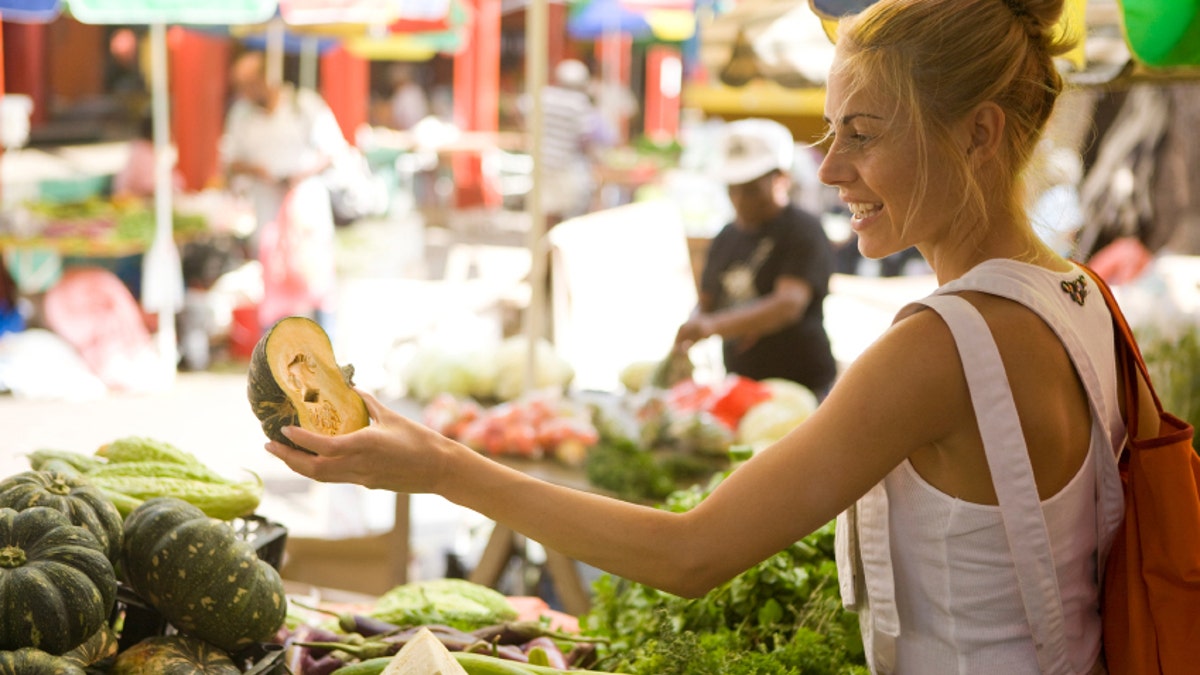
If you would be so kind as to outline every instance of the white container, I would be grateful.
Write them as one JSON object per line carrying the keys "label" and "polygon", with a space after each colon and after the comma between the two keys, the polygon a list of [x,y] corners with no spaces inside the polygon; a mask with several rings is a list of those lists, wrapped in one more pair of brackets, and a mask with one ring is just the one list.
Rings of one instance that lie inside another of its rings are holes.
{"label": "white container", "polygon": [[4,94],[0,99],[0,146],[7,148],[18,148],[24,146],[28,139],[30,128],[30,118],[33,108],[33,101],[28,95],[20,94]]}

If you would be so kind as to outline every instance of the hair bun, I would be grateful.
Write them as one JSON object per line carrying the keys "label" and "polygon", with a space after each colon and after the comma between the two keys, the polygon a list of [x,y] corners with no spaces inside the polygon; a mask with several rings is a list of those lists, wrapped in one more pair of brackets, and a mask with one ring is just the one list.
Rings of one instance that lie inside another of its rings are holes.
{"label": "hair bun", "polygon": [[1042,37],[1058,22],[1064,10],[1064,0],[1001,0],[1017,20],[1022,23],[1029,34],[1034,37]]}

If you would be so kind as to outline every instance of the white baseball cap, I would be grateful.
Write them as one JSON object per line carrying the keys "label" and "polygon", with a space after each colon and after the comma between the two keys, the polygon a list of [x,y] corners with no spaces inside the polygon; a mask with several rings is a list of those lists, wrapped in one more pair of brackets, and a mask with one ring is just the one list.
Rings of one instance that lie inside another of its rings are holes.
{"label": "white baseball cap", "polygon": [[554,70],[554,82],[563,87],[580,90],[586,89],[590,76],[589,70],[583,62],[573,59],[567,59],[558,63]]}
{"label": "white baseball cap", "polygon": [[744,119],[727,124],[720,146],[720,154],[716,171],[717,179],[729,185],[738,185],[750,182],[775,170],[790,172],[793,166],[795,147],[793,136],[787,128],[775,121],[764,119]]}

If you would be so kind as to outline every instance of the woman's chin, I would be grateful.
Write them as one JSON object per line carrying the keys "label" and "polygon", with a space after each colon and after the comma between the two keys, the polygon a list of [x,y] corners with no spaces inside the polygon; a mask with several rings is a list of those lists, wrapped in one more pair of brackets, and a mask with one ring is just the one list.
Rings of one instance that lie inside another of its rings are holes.
{"label": "woman's chin", "polygon": [[883,245],[872,242],[868,239],[860,236],[858,240],[858,246],[860,254],[865,258],[873,260],[881,260],[904,249],[889,245]]}

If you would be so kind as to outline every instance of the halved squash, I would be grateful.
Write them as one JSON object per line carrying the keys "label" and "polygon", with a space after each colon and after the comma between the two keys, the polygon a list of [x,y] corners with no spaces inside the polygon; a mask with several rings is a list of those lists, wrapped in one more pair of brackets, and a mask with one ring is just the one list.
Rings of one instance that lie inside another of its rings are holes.
{"label": "halved squash", "polygon": [[280,431],[284,426],[299,426],[314,432],[332,436],[348,433],[368,426],[369,418],[365,403],[352,386],[353,366],[339,367],[335,361],[331,341],[319,324],[305,317],[293,316],[279,320],[259,340],[251,356],[248,379],[248,399],[267,437],[296,448]]}

